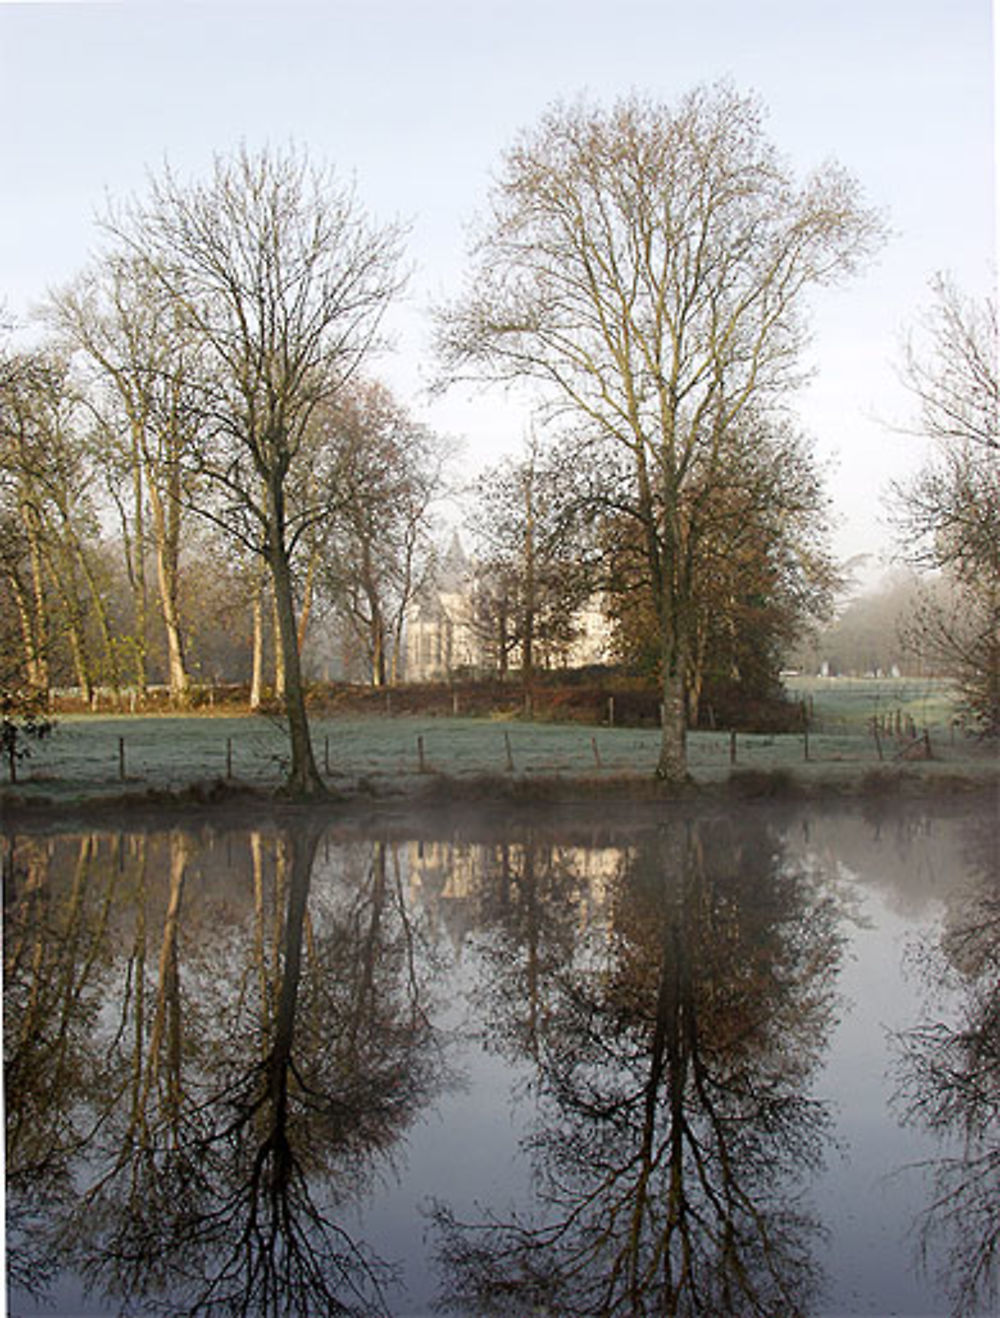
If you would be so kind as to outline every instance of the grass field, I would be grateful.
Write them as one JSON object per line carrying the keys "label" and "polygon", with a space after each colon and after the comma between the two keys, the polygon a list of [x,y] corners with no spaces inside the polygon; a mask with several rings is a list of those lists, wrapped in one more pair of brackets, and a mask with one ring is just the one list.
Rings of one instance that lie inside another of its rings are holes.
{"label": "grass field", "polygon": [[948,731],[957,711],[954,692],[950,684],[940,679],[886,678],[841,678],[795,677],[787,680],[786,685],[791,698],[809,703],[813,724],[820,729],[842,729],[858,732],[866,731],[873,716],[884,717],[897,711],[910,716],[918,729],[928,728],[932,734]]}
{"label": "grass field", "polygon": [[[402,791],[442,774],[449,779],[571,779],[591,782],[652,778],[659,746],[659,730],[450,717],[340,717],[314,718],[311,729],[318,765],[332,787],[381,793]],[[53,736],[33,749],[21,766],[16,787],[3,788],[6,798],[65,800],[148,791],[178,791],[198,783],[226,781],[267,789],[281,784],[286,766],[287,740],[281,720],[246,716],[72,716],[61,718]],[[901,711],[928,733],[933,758],[904,766],[926,777],[959,773],[984,782],[997,772],[997,751],[966,738],[952,726],[953,706],[942,684],[883,680],[796,679],[790,693],[812,709],[808,745],[804,735],[750,735],[700,731],[689,734],[689,765],[695,783],[712,784],[747,773],[792,774],[796,781],[858,779],[874,769],[892,769],[908,740],[891,737],[872,738],[871,720]]]}

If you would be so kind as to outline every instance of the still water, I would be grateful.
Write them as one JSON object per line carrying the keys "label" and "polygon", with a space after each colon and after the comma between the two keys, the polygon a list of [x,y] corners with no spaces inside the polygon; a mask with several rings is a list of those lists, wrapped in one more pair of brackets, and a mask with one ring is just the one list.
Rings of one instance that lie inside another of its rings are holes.
{"label": "still water", "polygon": [[401,817],[368,825],[313,817],[96,831],[7,832],[4,839],[7,1296],[11,1314],[507,1314],[906,1315],[994,1312],[1000,1192],[1000,886],[996,811],[922,808],[669,811]]}

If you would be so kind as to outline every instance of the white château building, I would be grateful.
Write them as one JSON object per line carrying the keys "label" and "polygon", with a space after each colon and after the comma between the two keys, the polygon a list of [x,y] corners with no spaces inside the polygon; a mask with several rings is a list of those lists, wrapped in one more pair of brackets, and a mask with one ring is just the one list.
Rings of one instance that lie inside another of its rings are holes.
{"label": "white ch\u00e2teau building", "polygon": [[[435,581],[410,608],[406,620],[404,644],[404,679],[409,682],[442,681],[460,673],[482,674],[491,668],[480,632],[474,621],[475,564],[467,557],[456,532],[437,570]],[[611,663],[611,626],[599,598],[595,597],[574,616],[574,638],[562,660],[566,667],[574,668]]]}
{"label": "white ch\u00e2teau building", "polygon": [[482,665],[482,649],[473,626],[472,611],[474,575],[473,566],[464,551],[456,532],[446,555],[438,566],[433,584],[422,592],[407,613],[404,635],[404,680],[412,682],[445,680],[458,671],[478,671]]}

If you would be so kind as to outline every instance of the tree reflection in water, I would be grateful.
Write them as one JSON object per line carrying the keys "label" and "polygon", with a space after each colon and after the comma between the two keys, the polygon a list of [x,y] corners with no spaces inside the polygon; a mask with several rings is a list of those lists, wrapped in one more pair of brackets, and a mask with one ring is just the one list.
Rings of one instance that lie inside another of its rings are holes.
{"label": "tree reflection in water", "polygon": [[[919,1025],[895,1037],[897,1091],[894,1099],[904,1121],[921,1126],[953,1145],[955,1151],[923,1166],[929,1176],[930,1199],[919,1223],[920,1250],[925,1260],[938,1240],[945,1244],[945,1262],[940,1280],[957,1316],[995,1310],[1000,1288],[1000,1006],[1000,838],[994,823],[974,833],[967,854],[970,872],[977,880],[966,901],[951,914],[937,940],[925,940],[915,954],[918,972],[929,991],[929,1013]],[[933,998],[958,996],[958,1013],[948,1022],[936,1018]]]}
{"label": "tree reflection in water", "polygon": [[839,902],[822,877],[784,864],[774,835],[764,825],[730,830],[725,820],[677,820],[624,853],[606,891],[606,921],[572,940],[564,937],[566,869],[527,845],[522,852],[523,901],[509,901],[510,855],[496,875],[492,1018],[504,1048],[536,1061],[539,1118],[530,1143],[540,1194],[539,1220],[459,1222],[447,1204],[434,1207],[438,1257],[446,1277],[441,1307],[459,1313],[792,1315],[807,1312],[819,1281],[811,1250],[818,1229],[799,1199],[805,1173],[819,1167],[828,1127],[826,1111],[807,1093],[834,1015],[833,983],[842,949]]}
{"label": "tree reflection in water", "polygon": [[379,841],[353,850],[364,869],[310,897],[320,830],[305,818],[294,830],[251,839],[253,912],[236,919],[220,902],[186,902],[194,856],[190,837],[120,839],[112,848],[84,836],[69,887],[59,883],[52,845],[20,846],[5,883],[8,1258],[12,1282],[37,1295],[63,1266],[74,1268],[90,1287],[118,1297],[122,1305],[196,1314],[371,1314],[388,1312],[384,1291],[392,1270],[343,1229],[337,1212],[362,1193],[440,1080],[437,1055],[414,965],[413,930],[387,847]]}

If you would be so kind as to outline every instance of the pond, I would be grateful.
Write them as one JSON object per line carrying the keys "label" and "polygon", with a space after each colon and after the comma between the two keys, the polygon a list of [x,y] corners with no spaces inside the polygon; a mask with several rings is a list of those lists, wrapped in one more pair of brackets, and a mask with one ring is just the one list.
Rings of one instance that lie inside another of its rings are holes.
{"label": "pond", "polygon": [[4,833],[7,1302],[11,1314],[557,1314],[791,1315],[993,1313],[1000,1190],[1000,838],[995,810],[969,806],[761,807],[623,807],[345,819],[302,813],[262,818],[13,830]]}

